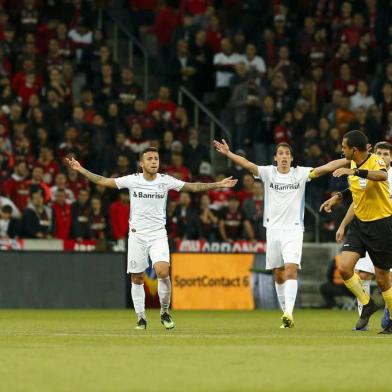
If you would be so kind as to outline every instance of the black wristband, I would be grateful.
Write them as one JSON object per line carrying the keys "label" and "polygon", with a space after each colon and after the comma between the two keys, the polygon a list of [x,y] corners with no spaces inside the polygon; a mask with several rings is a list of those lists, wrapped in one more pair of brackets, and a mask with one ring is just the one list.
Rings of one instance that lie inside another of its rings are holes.
{"label": "black wristband", "polygon": [[339,196],[344,200],[348,199],[351,195],[351,190],[348,188],[340,192],[338,192]]}
{"label": "black wristband", "polygon": [[354,175],[360,177],[360,178],[364,178],[366,179],[368,175],[368,170],[356,169],[354,169]]}

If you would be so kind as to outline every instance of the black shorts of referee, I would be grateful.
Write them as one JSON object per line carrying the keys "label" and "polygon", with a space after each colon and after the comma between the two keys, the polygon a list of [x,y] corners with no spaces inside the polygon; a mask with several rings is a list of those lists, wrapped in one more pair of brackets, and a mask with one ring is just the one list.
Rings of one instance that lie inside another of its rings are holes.
{"label": "black shorts of referee", "polygon": [[357,252],[362,257],[364,257],[367,251],[374,265],[378,268],[384,270],[390,270],[392,267],[392,216],[372,221],[361,221],[355,216],[352,222],[344,244],[341,251]]}

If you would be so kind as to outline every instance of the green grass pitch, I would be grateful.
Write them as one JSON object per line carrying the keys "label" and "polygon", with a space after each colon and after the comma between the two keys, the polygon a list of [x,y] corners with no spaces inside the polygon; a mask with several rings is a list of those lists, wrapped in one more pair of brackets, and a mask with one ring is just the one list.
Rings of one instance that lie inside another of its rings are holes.
{"label": "green grass pitch", "polygon": [[305,310],[295,312],[296,327],[290,330],[280,330],[279,313],[275,311],[229,312],[173,312],[177,326],[175,330],[167,331],[159,324],[158,310],[148,311],[149,323],[147,331],[134,331],[134,315],[132,311],[94,310],[1,310],[0,315],[0,390],[6,392],[61,392],[65,391],[80,392],[100,391],[105,392],[137,391],[148,392],[218,392],[289,391],[293,392],[350,391],[392,391],[390,379],[392,349],[392,336],[378,335],[381,312],[373,316],[369,332],[352,332],[351,328],[356,319],[356,312]]}

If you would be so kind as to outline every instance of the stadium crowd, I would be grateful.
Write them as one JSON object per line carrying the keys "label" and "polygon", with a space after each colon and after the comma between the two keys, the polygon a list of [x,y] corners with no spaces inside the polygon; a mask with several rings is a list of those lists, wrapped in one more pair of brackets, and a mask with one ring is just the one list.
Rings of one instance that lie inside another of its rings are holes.
{"label": "stadium crowd", "polygon": [[[129,198],[127,194],[93,186],[62,162],[65,156],[73,155],[93,172],[115,177],[137,171],[138,153],[148,146],[159,147],[162,171],[185,181],[213,181],[228,174],[240,179],[236,190],[215,190],[200,196],[183,193],[169,195],[167,228],[170,238],[219,240],[264,239],[265,234],[261,227],[263,212],[263,186],[237,166],[212,176],[210,147],[200,142],[199,131],[189,121],[191,108],[178,105],[176,99],[179,86],[183,85],[201,101],[210,106],[231,131],[231,143],[234,150],[259,164],[271,164],[274,144],[285,141],[292,144],[298,165],[317,166],[341,156],[340,139],[347,130],[359,129],[365,132],[372,144],[381,140],[392,141],[392,4],[388,1],[378,0],[299,0],[295,2],[275,0],[182,0],[176,1],[130,0],[123,5],[128,13],[132,32],[144,42],[156,64],[155,72],[161,76],[161,85],[147,101],[134,69],[121,66],[114,59],[103,29],[97,29],[97,2],[76,0],[70,1],[0,0],[0,193],[0,238],[125,239],[128,230]],[[308,204],[316,210],[329,192],[342,188],[345,184],[327,177],[308,184]],[[331,240],[345,208],[322,220],[324,239]]]}

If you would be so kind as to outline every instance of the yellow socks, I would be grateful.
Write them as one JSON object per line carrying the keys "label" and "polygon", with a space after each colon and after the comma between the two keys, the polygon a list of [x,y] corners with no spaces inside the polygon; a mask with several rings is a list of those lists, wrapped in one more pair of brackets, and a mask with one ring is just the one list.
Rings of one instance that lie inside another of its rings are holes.
{"label": "yellow socks", "polygon": [[[354,273],[352,277],[349,279],[344,281],[345,286],[350,290],[363,305],[367,305],[368,304],[370,300],[370,296],[366,293],[363,287],[362,282],[359,276],[355,273]],[[390,300],[392,306],[392,292],[390,288],[389,290],[385,292],[386,294],[390,296],[389,302]],[[384,296],[384,292],[383,295]]]}
{"label": "yellow socks", "polygon": [[392,287],[386,291],[382,292],[382,295],[384,299],[385,303],[389,310],[390,314],[390,319],[392,316]]}

